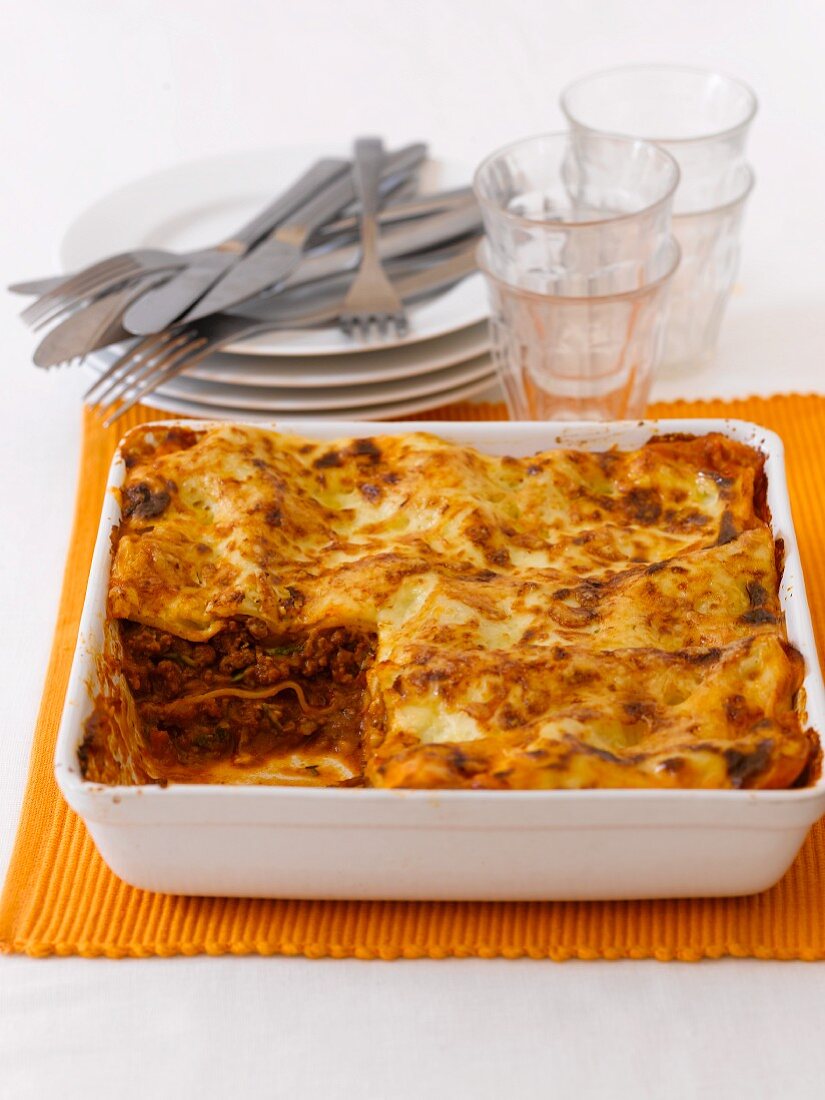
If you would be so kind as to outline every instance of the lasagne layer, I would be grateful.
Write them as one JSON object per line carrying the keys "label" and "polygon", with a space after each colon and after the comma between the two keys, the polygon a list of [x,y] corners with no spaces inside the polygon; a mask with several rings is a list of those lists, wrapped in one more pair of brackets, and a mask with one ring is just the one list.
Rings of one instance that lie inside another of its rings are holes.
{"label": "lasagne layer", "polygon": [[553,450],[524,458],[488,455],[420,433],[321,443],[255,428],[226,425],[203,430],[139,428],[124,443],[126,474],[109,591],[110,679],[126,683],[136,734],[118,733],[110,695],[102,694],[83,749],[85,774],[104,781],[259,782],[431,787],[534,788],[612,786],[713,787],[787,787],[808,777],[818,742],[802,721],[802,660],[786,638],[779,598],[779,555],[768,524],[762,454],[719,435],[655,439],[635,452]]}

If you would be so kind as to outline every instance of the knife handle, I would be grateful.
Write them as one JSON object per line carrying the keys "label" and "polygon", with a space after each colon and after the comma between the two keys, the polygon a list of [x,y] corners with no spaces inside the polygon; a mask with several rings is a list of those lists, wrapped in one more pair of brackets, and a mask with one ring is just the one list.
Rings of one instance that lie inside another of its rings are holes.
{"label": "knife handle", "polygon": [[322,193],[341,176],[349,175],[350,162],[341,158],[322,158],[315,163],[277,199],[220,246],[221,250],[245,252],[318,192]]}

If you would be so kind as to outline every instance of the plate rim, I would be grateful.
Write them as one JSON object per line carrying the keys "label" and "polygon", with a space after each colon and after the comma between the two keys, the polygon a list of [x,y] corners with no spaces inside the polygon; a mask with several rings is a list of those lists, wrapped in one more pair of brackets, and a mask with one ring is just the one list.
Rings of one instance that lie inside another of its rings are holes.
{"label": "plate rim", "polygon": [[[428,396],[436,396],[456,386],[494,373],[495,367],[486,352],[478,356],[456,364],[442,371],[435,371],[426,386],[407,396],[389,394],[372,392],[369,396],[353,393],[350,400],[344,392],[335,404],[324,403],[324,397],[319,393],[318,405],[308,404],[304,399],[290,397],[294,391],[287,390],[282,393],[274,393],[271,399],[263,394],[247,398],[249,404],[238,404],[236,399],[244,399],[247,392],[230,391],[222,401],[221,394],[207,391],[199,397],[197,391],[179,390],[178,383],[186,379],[174,379],[160,389],[171,397],[181,397],[209,407],[228,407],[270,412],[275,415],[290,411],[289,405],[268,404],[267,400],[292,402],[292,410],[301,410],[301,415],[311,415],[315,412],[324,412],[355,407],[365,408]],[[448,371],[456,372],[450,378],[444,379],[442,375]],[[253,405],[252,401],[261,402]]]}
{"label": "plate rim", "polygon": [[[425,343],[437,345],[444,341],[457,341],[454,351],[428,359],[422,345],[412,345],[407,349],[387,349],[386,355],[393,356],[405,350],[410,353],[411,362],[400,368],[387,361],[382,368],[372,356],[365,359],[361,353],[353,353],[349,375],[338,357],[320,357],[311,374],[312,382],[306,379],[306,360],[263,356],[257,361],[244,357],[240,363],[220,366],[221,353],[216,353],[194,368],[185,372],[185,377],[207,383],[246,387],[271,387],[275,389],[318,389],[368,386],[378,382],[411,379],[440,371],[490,352],[489,332],[484,322],[474,326]],[[90,356],[91,363],[105,361],[108,367],[120,352],[104,347]],[[271,377],[254,377],[269,372]]]}
{"label": "plate rim", "polygon": [[328,414],[321,411],[310,413],[268,413],[229,407],[198,405],[194,402],[170,398],[164,398],[162,394],[152,394],[144,404],[159,410],[191,418],[230,420],[245,420],[257,423],[288,422],[294,420],[320,419],[325,420],[346,420],[371,422],[409,416],[445,405],[470,399],[495,384],[497,377],[494,369],[489,376],[438,394],[389,405],[364,408],[357,406],[332,411]]}

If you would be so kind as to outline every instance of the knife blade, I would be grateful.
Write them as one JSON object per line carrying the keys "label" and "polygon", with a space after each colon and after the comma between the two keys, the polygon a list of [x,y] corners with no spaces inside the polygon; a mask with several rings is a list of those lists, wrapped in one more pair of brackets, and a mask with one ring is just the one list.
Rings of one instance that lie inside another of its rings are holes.
{"label": "knife blade", "polygon": [[200,252],[197,261],[171,277],[165,284],[141,296],[129,308],[123,318],[123,328],[135,335],[146,335],[160,331],[172,323],[206,292],[235,261],[262,237],[309,198],[349,172],[349,162],[341,158],[322,158],[314,164],[277,199],[233,236],[213,249]]}
{"label": "knife blade", "polygon": [[[267,238],[234,264],[228,272],[184,316],[183,321],[188,323],[225,310],[229,306],[254,296],[263,288],[280,283],[290,275],[300,263],[307,243],[315,230],[346,208],[356,198],[354,180],[348,172],[345,177],[337,181],[283,221]],[[381,176],[380,191],[383,196],[392,191],[425,157],[427,148],[419,143],[387,156]]]}
{"label": "knife blade", "polygon": [[39,344],[34,353],[33,360],[38,367],[47,368],[84,356],[92,351],[132,338],[122,325],[123,313],[137,297],[166,278],[166,273],[148,272],[141,278],[137,279],[121,290],[110,293],[97,299],[82,309],[76,311],[52,329]]}

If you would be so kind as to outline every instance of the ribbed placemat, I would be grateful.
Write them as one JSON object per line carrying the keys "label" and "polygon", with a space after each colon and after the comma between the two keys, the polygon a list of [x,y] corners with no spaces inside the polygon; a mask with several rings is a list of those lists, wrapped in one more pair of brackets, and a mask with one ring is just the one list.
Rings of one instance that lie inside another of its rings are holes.
{"label": "ribbed placemat", "polygon": [[[464,903],[293,901],[168,897],[137,890],[119,881],[101,861],[80,819],[66,806],[52,778],[52,759],[109,464],[118,439],[129,426],[166,415],[140,407],[107,431],[86,411],[77,506],[53,648],[33,743],[31,766],[15,848],[0,905],[0,949],[37,956],[70,955],[124,957],[249,953],[371,958],[473,956],[482,957],[695,959],[727,955],[809,960],[825,958],[825,824],[817,824],[789,873],[773,890],[750,898],[587,903]],[[756,421],[779,432],[785,440],[792,501],[820,654],[825,652],[825,397],[787,395],[766,399],[659,404],[651,409],[651,416],[734,416]],[[504,406],[457,404],[414,419],[505,419]],[[12,730],[6,736],[26,736],[26,731]]]}

